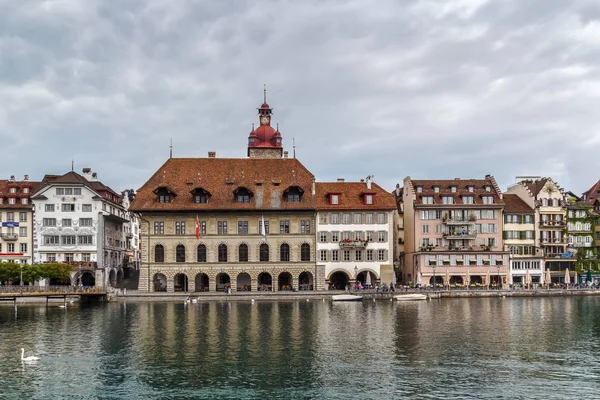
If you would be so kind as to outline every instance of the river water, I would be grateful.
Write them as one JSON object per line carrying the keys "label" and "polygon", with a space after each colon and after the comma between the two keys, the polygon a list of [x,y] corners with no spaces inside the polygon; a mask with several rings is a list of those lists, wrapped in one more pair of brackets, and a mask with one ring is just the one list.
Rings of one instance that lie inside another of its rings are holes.
{"label": "river water", "polygon": [[[600,398],[600,297],[572,297],[568,298],[513,298],[445,299],[422,302],[401,303],[385,301],[357,303],[332,303],[328,301],[199,303],[186,306],[181,303],[115,303],[95,305],[71,305],[66,308],[24,305],[15,312],[11,306],[0,306],[0,398],[58,399],[62,398],[193,399],[347,399],[428,398],[468,399],[527,399],[541,397],[545,399]],[[21,363],[20,347],[41,358],[36,363]]]}

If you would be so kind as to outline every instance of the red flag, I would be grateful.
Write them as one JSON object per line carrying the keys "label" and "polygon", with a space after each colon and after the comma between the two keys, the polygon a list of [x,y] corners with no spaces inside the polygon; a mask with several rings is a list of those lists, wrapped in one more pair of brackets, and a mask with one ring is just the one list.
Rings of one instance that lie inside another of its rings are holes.
{"label": "red flag", "polygon": [[199,240],[200,232],[200,226],[198,218],[198,216],[196,216],[195,227],[195,235],[197,240]]}

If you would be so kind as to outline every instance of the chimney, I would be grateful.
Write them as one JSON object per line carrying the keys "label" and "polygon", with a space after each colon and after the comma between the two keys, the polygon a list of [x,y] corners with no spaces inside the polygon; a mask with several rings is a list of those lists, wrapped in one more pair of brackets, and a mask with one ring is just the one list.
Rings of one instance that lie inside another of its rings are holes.
{"label": "chimney", "polygon": [[370,175],[368,177],[367,175],[366,182],[366,186],[368,190],[371,190],[371,187],[372,179]]}
{"label": "chimney", "polygon": [[29,179],[29,175],[24,175],[24,181],[28,181]]}
{"label": "chimney", "polygon": [[485,174],[485,179],[490,179],[491,177],[491,175],[487,174],[486,176]]}
{"label": "chimney", "polygon": [[395,193],[396,193],[396,197],[398,197],[400,194],[400,187],[399,182],[396,186]]}
{"label": "chimney", "polygon": [[91,179],[89,180],[93,181],[96,181],[97,179],[97,174],[98,173],[94,172],[91,175]]}
{"label": "chimney", "polygon": [[364,179],[360,179],[360,182],[363,183],[364,183]]}
{"label": "chimney", "polygon": [[316,185],[315,180],[313,177],[312,184],[312,196],[315,196],[316,194]]}
{"label": "chimney", "polygon": [[288,151],[284,151],[283,154],[284,154],[284,158],[288,158]]}
{"label": "chimney", "polygon": [[209,151],[208,153],[208,157],[211,158],[216,158],[216,152],[213,151]]}
{"label": "chimney", "polygon": [[14,181],[13,182],[15,181],[15,176],[13,175],[10,176],[10,181]]}
{"label": "chimney", "polygon": [[91,180],[92,176],[92,172],[91,168],[83,168],[82,173],[83,176],[89,181]]}
{"label": "chimney", "polygon": [[337,178],[337,182],[343,182],[346,180],[343,178]]}

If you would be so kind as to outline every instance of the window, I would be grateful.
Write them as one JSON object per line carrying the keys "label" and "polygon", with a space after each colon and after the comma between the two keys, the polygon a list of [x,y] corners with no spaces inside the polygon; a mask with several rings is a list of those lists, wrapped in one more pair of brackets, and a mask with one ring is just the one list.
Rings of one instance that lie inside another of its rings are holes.
{"label": "window", "polygon": [[157,235],[164,235],[164,222],[160,221],[161,222],[154,222],[154,234]]}
{"label": "window", "polygon": [[55,227],[56,225],[56,219],[54,218],[44,218],[43,221],[43,226],[46,227]]}
{"label": "window", "polygon": [[320,223],[323,224],[327,224],[327,214],[323,213],[321,213],[319,217],[320,219]]}
{"label": "window", "polygon": [[208,196],[207,198],[206,194],[195,194],[194,197],[194,203],[199,204],[207,204],[208,200]]}
{"label": "window", "polygon": [[343,250],[343,261],[350,261],[350,251],[348,250]]}
{"label": "window", "polygon": [[453,196],[442,196],[442,203],[445,204],[453,204],[455,203],[454,198]]}
{"label": "window", "polygon": [[494,204],[494,200],[493,196],[482,196],[483,205],[484,204]]}
{"label": "window", "polygon": [[23,193],[28,194],[29,192],[29,188],[23,188]]}
{"label": "window", "polygon": [[28,204],[28,198],[21,198],[21,204]]}
{"label": "window", "polygon": [[325,250],[320,250],[320,261],[324,262],[327,261],[327,251]]}
{"label": "window", "polygon": [[280,261],[289,261],[290,259],[290,248],[288,244],[285,243],[280,246]]}
{"label": "window", "polygon": [[357,231],[353,232],[355,233],[355,240],[363,240],[363,232],[361,231]]}
{"label": "window", "polygon": [[64,195],[65,193],[64,188],[56,188],[56,195]]}
{"label": "window", "polygon": [[379,231],[378,234],[378,242],[385,242],[386,240],[386,232],[384,231]]}
{"label": "window", "polygon": [[339,203],[339,195],[337,194],[331,194],[330,197],[330,204],[334,205],[338,205]]}
{"label": "window", "polygon": [[370,242],[372,242],[373,241],[374,233],[373,231],[367,231],[366,234],[366,240]]}
{"label": "window", "polygon": [[373,203],[373,195],[371,194],[366,194],[365,197],[365,204],[368,205],[372,205]]}
{"label": "window", "polygon": [[80,245],[92,245],[93,243],[92,235],[82,235],[78,237],[78,241]]}
{"label": "window", "polygon": [[451,186],[451,192],[455,193],[456,191],[457,193],[457,187],[455,186]]}
{"label": "window", "polygon": [[434,200],[433,196],[423,196],[422,199],[423,204],[434,204]]}
{"label": "window", "polygon": [[365,223],[368,224],[373,224],[373,214],[369,213],[368,212],[365,216]]}
{"label": "window", "polygon": [[27,220],[27,213],[25,212],[20,212],[19,215],[19,221],[22,222],[26,222]]}
{"label": "window", "polygon": [[82,211],[85,212],[92,212],[92,205],[90,204],[83,204],[82,207]]}
{"label": "window", "polygon": [[339,242],[339,232],[335,231],[336,232],[331,232],[331,241],[334,242]]}
{"label": "window", "polygon": [[248,234],[248,221],[238,221],[238,234]]}
{"label": "window", "polygon": [[429,234],[429,226],[428,224],[426,225],[422,225],[422,234]]}
{"label": "window", "polygon": [[420,186],[419,185],[416,189],[417,193],[421,193],[423,190],[424,189]]}
{"label": "window", "polygon": [[16,204],[16,199],[14,198],[9,198],[8,201],[9,199],[9,204]]}
{"label": "window", "polygon": [[474,197],[472,196],[463,196],[462,199],[464,204],[474,204]]}
{"label": "window", "polygon": [[386,221],[385,214],[380,213],[378,214],[377,215],[377,223],[380,224],[384,224]]}
{"label": "window", "polygon": [[237,190],[236,195],[236,203],[241,204],[249,204],[250,202],[251,195],[249,191],[245,188],[241,188]]}
{"label": "window", "polygon": [[326,243],[327,241],[327,232],[320,232],[320,242],[322,243]]}
{"label": "window", "polygon": [[342,233],[342,240],[350,240],[351,238],[351,232],[345,231],[343,232]]}
{"label": "window", "polygon": [[488,238],[487,245],[490,247],[495,247],[495,238]]}
{"label": "window", "polygon": [[361,224],[362,222],[362,214],[358,213],[357,213],[355,214],[354,215],[354,224]]}
{"label": "window", "polygon": [[248,260],[248,246],[245,244],[240,244],[238,248],[238,261],[241,262],[247,262]]}
{"label": "window", "polygon": [[469,192],[474,192],[474,187],[472,186],[468,186],[467,188]]}
{"label": "window", "polygon": [[64,194],[67,195],[73,195],[73,188],[65,188],[64,190]]}
{"label": "window", "polygon": [[175,233],[178,235],[185,235],[186,231],[186,225],[184,221],[176,221],[175,224]]}
{"label": "window", "polygon": [[220,244],[218,247],[218,261],[221,262],[227,262],[227,245],[223,244]]}
{"label": "window", "polygon": [[46,261],[49,262],[55,262],[56,260],[56,254],[54,253],[50,253],[46,254]]}
{"label": "window", "polygon": [[90,262],[91,260],[91,253],[82,253],[82,261],[85,262]]}
{"label": "window", "polygon": [[355,250],[355,261],[362,261],[362,250]]}
{"label": "window", "polygon": [[15,245],[14,243],[10,243],[7,245],[8,249],[7,248],[8,253],[14,253],[15,251]]}
{"label": "window", "polygon": [[82,226],[91,226],[93,225],[92,218],[80,218],[79,221],[79,225]]}
{"label": "window", "polygon": [[294,203],[299,203],[301,200],[301,192],[298,187],[292,187],[288,190],[287,195],[287,202]]}
{"label": "window", "polygon": [[311,233],[310,224],[311,226],[310,220],[301,220],[300,229],[300,233],[310,234]]}
{"label": "window", "polygon": [[20,227],[19,230],[19,236],[22,237],[27,237],[27,227]]}
{"label": "window", "polygon": [[434,186],[434,193],[439,193],[440,191],[440,187],[438,186]]}
{"label": "window", "polygon": [[14,212],[7,212],[7,221],[9,222],[13,222],[15,221],[14,216]]}
{"label": "window", "polygon": [[53,235],[43,235],[44,245],[59,245],[59,236]]}
{"label": "window", "polygon": [[373,261],[373,250],[367,250],[366,253],[366,261]]}
{"label": "window", "polygon": [[65,253],[65,262],[71,263],[74,262],[74,254],[72,253]]}
{"label": "window", "polygon": [[155,260],[153,261],[158,262],[164,262],[164,247],[161,245],[159,244],[155,246],[154,256]]}
{"label": "window", "polygon": [[301,261],[306,261],[304,262],[310,261],[310,245],[306,243],[303,243],[301,246]]}
{"label": "window", "polygon": [[331,253],[331,260],[334,261],[339,261],[339,250],[332,250]]}
{"label": "window", "polygon": [[217,225],[218,234],[227,234],[227,221],[219,221],[218,220]]}
{"label": "window", "polygon": [[201,224],[201,233],[202,235],[206,235],[206,221],[201,221],[200,226]]}
{"label": "window", "polygon": [[[265,229],[266,234],[269,234],[269,221],[264,221]],[[262,224],[262,220],[260,220],[259,223],[259,234],[263,235]]]}
{"label": "window", "polygon": [[385,252],[385,250],[381,249],[379,250],[378,251],[378,261],[386,261]]}
{"label": "window", "polygon": [[73,195],[81,195],[82,191],[81,193],[81,188],[73,188]]}
{"label": "window", "polygon": [[72,220],[70,219],[62,219],[62,226],[65,227],[71,227],[72,225]]}
{"label": "window", "polygon": [[76,237],[73,235],[64,235],[66,236],[62,236],[62,245],[76,245]]}
{"label": "window", "polygon": [[268,244],[264,243],[260,245],[259,253],[260,251],[260,261],[263,262],[268,262],[269,260],[269,248]]}
{"label": "window", "polygon": [[331,224],[339,224],[339,214],[331,214]]}
{"label": "window", "polygon": [[170,194],[166,192],[159,192],[158,198],[160,203],[171,203],[171,194]]}
{"label": "window", "polygon": [[342,223],[345,224],[350,224],[351,219],[350,218],[350,213],[343,213],[342,216]]}
{"label": "window", "polygon": [[20,253],[27,253],[27,243],[20,243]]}
{"label": "window", "polygon": [[54,204],[45,204],[45,211],[48,212],[53,212],[55,211],[55,207]]}
{"label": "window", "polygon": [[176,246],[176,262],[185,262],[185,246],[180,244]]}
{"label": "window", "polygon": [[64,212],[74,212],[75,210],[75,204],[65,204],[63,203],[61,207],[61,210]]}
{"label": "window", "polygon": [[290,232],[290,225],[289,220],[281,220],[280,223],[280,234],[289,234]]}
{"label": "window", "polygon": [[206,262],[207,260],[207,250],[205,245],[203,244],[199,244],[197,247],[197,262]]}

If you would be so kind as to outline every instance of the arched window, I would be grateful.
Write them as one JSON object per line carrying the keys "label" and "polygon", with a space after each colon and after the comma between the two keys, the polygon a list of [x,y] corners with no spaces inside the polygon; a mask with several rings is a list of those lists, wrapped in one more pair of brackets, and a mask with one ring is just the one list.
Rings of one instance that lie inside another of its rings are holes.
{"label": "arched window", "polygon": [[185,246],[180,244],[181,245],[177,245],[176,250],[176,262],[185,262]]}
{"label": "arched window", "polygon": [[263,262],[268,262],[269,260],[269,248],[268,244],[264,243],[260,245],[260,261]]}
{"label": "arched window", "polygon": [[197,262],[206,262],[207,260],[207,256],[206,247],[204,244],[200,244],[197,248]]}
{"label": "arched window", "polygon": [[310,245],[306,243],[305,243],[301,245],[301,261],[310,261]]}
{"label": "arched window", "polygon": [[280,246],[280,261],[289,261],[290,259],[290,248],[288,244],[285,243]]}
{"label": "arched window", "polygon": [[154,253],[155,262],[164,262],[164,247],[161,245],[159,244],[155,246],[155,255]]}
{"label": "arched window", "polygon": [[224,244],[220,244],[218,248],[218,261],[221,262],[227,262],[227,246]]}
{"label": "arched window", "polygon": [[248,260],[248,246],[245,244],[240,244],[239,248],[238,249],[238,258],[240,262],[247,262]]}

